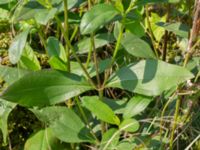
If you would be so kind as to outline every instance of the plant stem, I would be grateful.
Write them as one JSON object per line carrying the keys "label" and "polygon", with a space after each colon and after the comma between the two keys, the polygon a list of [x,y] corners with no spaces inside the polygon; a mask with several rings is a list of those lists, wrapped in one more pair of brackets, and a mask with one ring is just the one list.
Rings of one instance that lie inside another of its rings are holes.
{"label": "plant stem", "polygon": [[145,11],[147,22],[147,27],[148,25],[150,39],[151,39],[154,50],[155,53],[157,58],[159,58],[159,57],[156,47],[156,43],[153,32],[151,26],[151,24],[149,18],[150,17],[148,9],[148,5],[145,6]]}
{"label": "plant stem", "polygon": [[92,8],[91,7],[91,0],[88,0],[88,9]]}
{"label": "plant stem", "polygon": [[92,43],[90,46],[89,52],[87,58],[86,65],[85,65],[87,69],[91,58],[92,52]]}
{"label": "plant stem", "polygon": [[[110,66],[109,68],[111,68],[115,61],[116,56],[120,46],[121,41],[123,34],[124,25],[122,24],[120,28],[120,31],[118,36],[116,45],[114,51]],[[103,83],[101,88],[105,88],[104,87],[107,81],[109,74],[108,72],[107,74],[105,74],[104,82]]]}
{"label": "plant stem", "polygon": [[70,38],[70,42],[72,42],[76,35],[78,31],[78,27],[79,29],[78,25],[76,25],[74,30]]}
{"label": "plant stem", "polygon": [[[162,54],[162,60],[165,61],[166,61],[167,51],[167,47],[169,34],[167,30],[165,30],[164,40],[164,44]],[[166,18],[166,22],[170,21],[169,20],[169,18],[170,14],[169,16],[170,12],[170,6],[172,5],[168,4],[167,5],[167,12],[166,16],[167,14]]]}
{"label": "plant stem", "polygon": [[116,45],[114,51],[111,63],[112,66],[114,62],[118,51],[120,46],[121,41],[123,34],[124,25],[122,24],[120,28],[120,31],[118,36]]}
{"label": "plant stem", "polygon": [[69,48],[71,49],[74,56],[77,61],[84,72],[90,83],[96,90],[97,88],[95,84],[89,74],[87,70],[84,66],[81,61],[77,55],[75,50],[73,46],[72,46],[70,41],[66,35],[62,26],[61,22],[57,16],[55,17],[60,28],[63,34],[65,40]]}
{"label": "plant stem", "polygon": [[196,3],[198,3],[194,5],[197,5],[193,7],[196,9],[195,12],[193,22],[192,29],[190,34],[190,38],[188,43],[187,52],[189,52],[193,45],[196,41],[198,37],[200,30],[200,0],[197,0]]}
{"label": "plant stem", "polygon": [[[64,0],[64,30],[67,37],[69,40],[69,30],[68,15],[68,0]],[[67,62],[67,71],[70,72],[70,49],[68,45],[66,43],[66,48]]]}
{"label": "plant stem", "polygon": [[170,150],[173,150],[173,143],[175,130],[177,126],[178,119],[180,106],[181,102],[181,98],[179,97],[176,102],[176,107],[174,117],[174,122],[171,133],[170,140],[170,146],[169,144]]}
{"label": "plant stem", "polygon": [[94,32],[93,34],[92,32],[91,36],[90,40],[91,38],[91,43],[93,52],[94,64],[95,64],[96,76],[99,89],[101,87],[101,83],[99,73],[98,63],[97,59],[97,55],[95,45],[94,36]]}
{"label": "plant stem", "polygon": [[43,35],[43,33],[40,28],[38,34],[43,46],[44,46],[45,50],[46,54],[47,52],[47,47],[45,39]]}

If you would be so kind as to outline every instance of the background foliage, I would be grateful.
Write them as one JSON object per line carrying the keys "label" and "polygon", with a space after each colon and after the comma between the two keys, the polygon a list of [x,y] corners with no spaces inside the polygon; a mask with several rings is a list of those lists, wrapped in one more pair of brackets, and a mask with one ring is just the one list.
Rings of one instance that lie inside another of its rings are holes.
{"label": "background foliage", "polygon": [[0,7],[0,127],[1,131],[0,138],[0,149],[19,150],[50,150],[89,149],[112,150],[175,149],[179,150],[200,149],[200,116],[199,105],[200,90],[199,79],[200,71],[199,40],[200,0],[186,0],[61,0],[0,0]]}

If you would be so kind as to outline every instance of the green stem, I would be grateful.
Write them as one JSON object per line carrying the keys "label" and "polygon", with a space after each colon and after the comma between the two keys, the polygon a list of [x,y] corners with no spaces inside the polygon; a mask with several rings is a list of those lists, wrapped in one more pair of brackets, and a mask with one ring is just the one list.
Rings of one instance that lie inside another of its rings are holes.
{"label": "green stem", "polygon": [[42,31],[41,30],[40,28],[38,33],[43,46],[44,46],[45,50],[46,54],[47,52],[47,47],[45,39]]}
{"label": "green stem", "polygon": [[85,65],[87,69],[91,58],[92,52],[92,43],[90,46],[89,52],[87,58],[86,65]]}
{"label": "green stem", "polygon": [[[121,41],[123,34],[124,25],[122,24],[120,28],[120,31],[118,36],[116,45],[114,51],[110,66],[109,68],[111,68],[115,61],[116,56],[120,46]],[[107,81],[109,74],[108,73],[106,74],[105,75],[104,81],[101,88],[105,88],[104,87]]]}
{"label": "green stem", "polygon": [[76,25],[74,30],[70,38],[70,42],[72,42],[76,35],[78,31],[78,27],[79,29],[78,25]]}
{"label": "green stem", "polygon": [[94,38],[94,34],[92,32],[91,36],[90,40],[91,38],[91,43],[93,51],[94,63],[95,65],[96,75],[98,86],[100,89],[101,83],[99,73],[98,63],[97,59],[97,55],[96,51]]}
{"label": "green stem", "polygon": [[119,49],[121,41],[123,34],[124,25],[122,23],[120,30],[117,40],[117,41],[113,55],[111,63],[112,66],[114,62]]}
{"label": "green stem", "polygon": [[147,22],[147,27],[148,25],[150,39],[151,39],[154,50],[155,53],[157,58],[159,58],[158,51],[157,53],[156,43],[153,32],[151,26],[150,20],[149,19],[150,17],[148,9],[148,5],[145,6],[145,11]]}
{"label": "green stem", "polygon": [[[68,15],[68,0],[64,0],[64,29],[66,37],[69,39],[69,30]],[[70,71],[70,49],[68,45],[66,45],[66,49],[67,61],[67,69],[69,73]]]}
{"label": "green stem", "polygon": [[88,11],[91,7],[91,0],[88,0]]}
{"label": "green stem", "polygon": [[170,140],[170,144],[169,148],[170,146],[170,150],[173,150],[173,143],[175,130],[177,126],[178,119],[180,106],[181,102],[181,100],[179,97],[176,102],[176,107],[174,117],[174,121],[171,133]]}
{"label": "green stem", "polygon": [[71,50],[75,58],[84,72],[90,83],[96,90],[97,88],[95,84],[89,74],[87,70],[84,66],[79,58],[76,53],[76,51],[73,46],[72,46],[70,41],[66,35],[61,23],[61,22],[57,16],[55,17],[60,28],[62,33],[63,33],[64,38],[68,46]]}
{"label": "green stem", "polygon": [[184,60],[183,66],[186,67],[187,64],[190,58],[195,51],[196,46],[200,43],[200,38],[192,47],[187,53]]}
{"label": "green stem", "polygon": [[[167,108],[174,98],[175,97],[177,92],[174,92],[173,95],[169,99],[167,102],[164,106],[163,110],[162,110],[162,112],[161,112],[161,121],[160,121],[160,135],[162,135],[162,131],[164,130],[161,128],[163,124],[163,117],[164,117],[165,112]],[[162,143],[162,138],[161,138],[161,143]],[[161,136],[161,137],[163,137]],[[177,90],[176,90],[177,91]]]}

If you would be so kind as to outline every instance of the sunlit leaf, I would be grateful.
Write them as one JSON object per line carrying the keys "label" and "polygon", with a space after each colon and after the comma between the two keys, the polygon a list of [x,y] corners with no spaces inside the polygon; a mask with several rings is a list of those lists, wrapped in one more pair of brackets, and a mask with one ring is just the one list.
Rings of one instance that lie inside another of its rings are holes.
{"label": "sunlit leaf", "polygon": [[11,63],[16,64],[19,60],[21,56],[26,43],[27,37],[29,33],[30,29],[31,28],[28,28],[26,29],[22,32],[17,35],[12,42],[8,51],[9,51],[9,58],[11,62]]}
{"label": "sunlit leaf", "polygon": [[30,73],[23,77],[19,80],[14,83],[10,86],[8,88],[3,94],[4,95],[0,96],[6,100],[17,103],[21,105],[28,106],[38,106],[51,105],[65,101],[86,91],[91,90],[92,88],[88,82],[83,78],[77,75],[68,73],[66,72],[62,72],[50,70],[45,70],[41,71]]}
{"label": "sunlit leaf", "polygon": [[135,92],[143,95],[152,96],[160,95],[163,91],[168,90],[174,86],[176,86],[181,83],[185,81],[194,77],[188,70],[182,67],[175,65],[169,64],[165,62],[158,60],[153,60],[149,59],[151,60],[143,60],[136,64],[131,64],[127,66],[120,69],[111,76],[107,83],[106,87],[115,87],[127,90],[131,92]]}
{"label": "sunlit leaf", "polygon": [[108,4],[100,4],[93,6],[89,11],[84,14],[82,19],[81,22],[80,26],[80,30],[82,34],[88,34],[93,32],[100,28],[102,26],[103,26],[112,21],[119,19],[119,17],[116,17],[119,15],[119,11],[113,6]]}
{"label": "sunlit leaf", "polygon": [[100,98],[96,96],[86,96],[82,98],[82,102],[84,107],[85,107],[89,110],[95,115],[97,116],[97,118],[103,121],[113,124],[119,125],[120,121],[118,117],[116,116],[110,107],[98,99]]}

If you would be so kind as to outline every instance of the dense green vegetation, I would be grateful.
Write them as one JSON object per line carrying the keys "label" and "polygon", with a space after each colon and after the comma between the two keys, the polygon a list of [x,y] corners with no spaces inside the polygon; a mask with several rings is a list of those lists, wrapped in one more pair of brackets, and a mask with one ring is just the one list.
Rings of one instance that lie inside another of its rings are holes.
{"label": "dense green vegetation", "polygon": [[200,150],[200,144],[200,78],[199,36],[200,28],[200,0],[63,0],[0,0],[0,137],[0,150],[85,150],[89,149],[94,150],[161,150],[166,149],[173,150]]}

